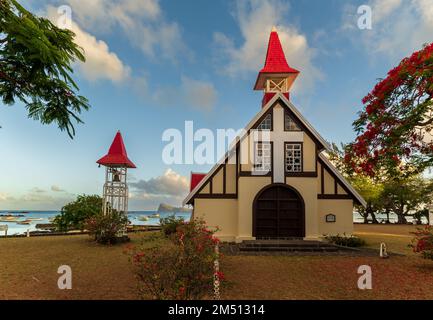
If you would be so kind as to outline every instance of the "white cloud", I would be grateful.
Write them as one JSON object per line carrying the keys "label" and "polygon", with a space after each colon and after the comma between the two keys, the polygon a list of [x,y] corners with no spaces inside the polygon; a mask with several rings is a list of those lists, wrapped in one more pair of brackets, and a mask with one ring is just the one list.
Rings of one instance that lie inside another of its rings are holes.
{"label": "white cloud", "polygon": [[73,24],[72,30],[76,35],[75,40],[78,45],[82,47],[85,53],[86,59],[86,63],[80,63],[79,66],[81,72],[85,78],[91,81],[94,81],[102,79],[107,79],[116,82],[120,82],[129,78],[131,72],[130,67],[124,64],[115,53],[111,52],[107,44],[103,40],[98,40],[92,35],[84,31],[78,26],[78,25]]}
{"label": "white cloud", "polygon": [[372,30],[361,30],[356,27],[357,23],[358,15],[356,15],[356,8],[349,6],[344,10],[343,19],[343,31],[352,30],[347,34],[357,45],[362,44],[367,52],[372,56],[375,57],[379,54],[392,59],[397,62],[414,51],[422,49],[423,44],[432,42],[433,18],[433,0],[413,0],[409,1],[393,0],[371,0],[368,4],[372,9]]}
{"label": "white cloud", "polygon": [[162,175],[157,177],[146,180],[139,180],[136,182],[129,182],[130,190],[131,190],[129,203],[131,208],[137,208],[141,210],[154,210],[158,207],[160,203],[165,203],[176,206],[179,206],[189,191],[189,179],[177,173],[171,169],[167,169]]}
{"label": "white cloud", "polygon": [[[79,62],[78,67],[80,72],[86,79],[91,81],[104,80],[109,80],[116,83],[119,83],[129,79],[131,71],[129,66],[123,63],[117,55],[109,49],[108,45],[104,41],[96,39],[96,37],[83,30],[74,22],[71,23],[71,29],[75,34],[75,41],[84,51],[86,59],[84,63]],[[59,16],[56,8],[52,6],[47,6],[47,17],[55,23]]]}
{"label": "white cloud", "polygon": [[211,82],[193,79],[182,75],[180,86],[164,87],[157,88],[153,94],[153,98],[158,105],[166,106],[183,105],[198,110],[207,112],[212,110],[216,103],[218,94],[216,89]]}
{"label": "white cloud", "polygon": [[162,197],[165,198],[175,197],[177,198],[185,196],[188,192],[189,188],[189,181],[186,177],[182,176],[171,169],[167,169],[163,175],[147,180],[140,180],[136,182],[130,183],[130,187],[134,190],[133,194],[137,197],[144,199],[149,199]]}
{"label": "white cloud", "polygon": [[223,72],[232,76],[241,76],[246,73],[257,72],[262,68],[264,63],[269,36],[272,26],[276,25],[283,48],[289,65],[301,71],[301,74],[295,83],[294,90],[305,91],[312,87],[315,81],[324,77],[318,69],[313,63],[313,59],[315,55],[315,50],[309,46],[306,35],[302,34],[296,27],[287,23],[288,5],[278,0],[249,0],[247,1],[237,2],[236,10],[234,16],[238,22],[244,42],[240,46],[236,45],[232,39],[223,34],[218,32],[214,34],[214,42],[219,50],[218,55],[223,57]]}
{"label": "white cloud", "polygon": [[14,197],[10,196],[8,193],[0,192],[0,201],[5,201],[14,200]]}
{"label": "white cloud", "polygon": [[375,22],[383,21],[386,18],[391,14],[401,5],[402,1],[403,0],[374,0],[372,4],[372,10],[374,17]]}
{"label": "white cloud", "polygon": [[65,192],[65,190],[56,185],[52,185],[51,187],[51,191],[56,192]]}
{"label": "white cloud", "polygon": [[85,29],[97,32],[107,32],[111,31],[113,27],[118,26],[122,29],[125,35],[135,47],[139,48],[147,55],[151,57],[163,57],[171,60],[176,61],[178,54],[186,54],[190,57],[192,54],[183,41],[179,25],[175,22],[167,21],[163,13],[158,0],[89,0],[85,1],[79,0],[67,0],[67,3],[72,7],[74,19]]}
{"label": "white cloud", "polygon": [[30,194],[38,194],[45,193],[46,191],[46,190],[36,187],[35,187],[30,190]]}

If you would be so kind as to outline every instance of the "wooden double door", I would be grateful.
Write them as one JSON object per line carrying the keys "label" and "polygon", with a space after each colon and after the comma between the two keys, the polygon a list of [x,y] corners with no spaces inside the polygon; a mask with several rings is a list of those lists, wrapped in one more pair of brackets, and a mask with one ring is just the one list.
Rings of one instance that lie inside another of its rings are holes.
{"label": "wooden double door", "polygon": [[285,184],[273,184],[262,189],[257,195],[253,204],[253,235],[257,238],[280,238],[301,237],[305,237],[305,222],[304,203],[302,198],[296,190]]}

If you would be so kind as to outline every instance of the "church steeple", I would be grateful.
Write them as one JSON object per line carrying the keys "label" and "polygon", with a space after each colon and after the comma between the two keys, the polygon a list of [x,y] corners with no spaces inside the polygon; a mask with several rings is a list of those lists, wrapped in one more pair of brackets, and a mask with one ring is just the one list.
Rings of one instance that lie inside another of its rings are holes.
{"label": "church steeple", "polygon": [[282,92],[289,99],[289,91],[293,83],[300,72],[298,70],[291,68],[288,64],[277,32],[275,27],[273,27],[270,35],[265,63],[264,67],[260,70],[253,90],[264,90],[263,106],[274,96],[276,92]]}

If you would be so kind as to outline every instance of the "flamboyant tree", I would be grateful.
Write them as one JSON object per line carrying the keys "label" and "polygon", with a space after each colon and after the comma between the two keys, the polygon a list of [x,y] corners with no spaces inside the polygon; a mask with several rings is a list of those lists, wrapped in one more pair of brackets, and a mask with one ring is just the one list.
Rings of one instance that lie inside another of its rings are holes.
{"label": "flamboyant tree", "polygon": [[89,108],[88,102],[86,98],[77,94],[78,88],[71,76],[72,70],[71,64],[75,61],[85,61],[81,48],[74,43],[74,33],[68,30],[59,28],[46,19],[38,17],[26,10],[16,0],[0,0],[0,97],[5,105],[11,105],[20,100],[28,110],[28,116],[45,124],[56,123],[61,130],[66,130],[71,138],[75,133],[73,119],[80,124],[81,120],[78,115]]}
{"label": "flamboyant tree", "polygon": [[397,67],[388,72],[387,77],[376,84],[373,90],[363,99],[364,109],[359,113],[359,117],[353,124],[354,128],[358,135],[355,141],[346,148],[345,162],[356,172],[362,172],[373,177],[379,171],[389,174],[402,173],[408,174],[420,172],[433,163],[433,43],[402,60]]}

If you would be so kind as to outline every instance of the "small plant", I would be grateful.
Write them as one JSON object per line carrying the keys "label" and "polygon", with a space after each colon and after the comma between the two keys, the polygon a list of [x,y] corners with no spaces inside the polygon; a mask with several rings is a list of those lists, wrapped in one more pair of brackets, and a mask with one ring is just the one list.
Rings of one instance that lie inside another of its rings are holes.
{"label": "small plant", "polygon": [[364,240],[352,235],[351,236],[347,236],[346,234],[341,235],[337,234],[338,235],[325,235],[325,239],[329,242],[337,245],[349,247],[360,247],[365,245],[365,241]]}
{"label": "small plant", "polygon": [[160,218],[160,223],[162,231],[165,235],[165,236],[169,236],[175,233],[176,233],[178,227],[184,223],[184,219],[181,217],[177,217],[174,215],[172,215],[165,218]]}
{"label": "small plant", "polygon": [[212,296],[214,280],[216,276],[221,281],[225,279],[222,272],[214,273],[214,262],[217,257],[214,246],[220,242],[213,235],[216,230],[209,230],[202,220],[193,220],[189,222],[183,222],[177,226],[176,231],[167,237],[164,232],[164,241],[155,241],[150,248],[144,244],[138,248],[132,248],[130,252],[130,258],[135,268],[135,272],[140,285],[140,292],[146,297],[150,296],[155,299],[177,299],[187,300],[204,298]]}
{"label": "small plant", "polygon": [[417,232],[411,232],[416,236],[412,241],[412,243],[408,246],[412,247],[415,253],[420,253],[424,259],[428,259],[433,260],[433,227],[429,225],[424,226],[426,227],[421,228],[417,228]]}
{"label": "small plant", "polygon": [[89,235],[94,237],[95,241],[102,244],[114,244],[122,240],[122,241],[127,240],[127,236],[119,236],[124,229],[127,224],[128,220],[126,215],[122,213],[113,210],[111,213],[104,214],[100,213],[86,220],[86,228],[89,232]]}

